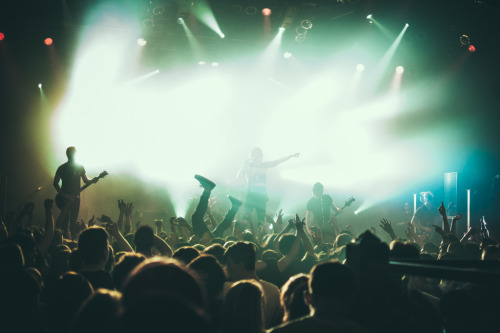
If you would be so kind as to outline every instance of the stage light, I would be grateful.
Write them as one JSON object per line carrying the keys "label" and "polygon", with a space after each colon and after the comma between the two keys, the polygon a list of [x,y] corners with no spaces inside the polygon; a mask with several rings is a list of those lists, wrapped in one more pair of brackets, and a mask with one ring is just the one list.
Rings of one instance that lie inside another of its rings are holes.
{"label": "stage light", "polygon": [[217,62],[213,62],[210,64],[214,67],[218,67],[219,65],[219,63]]}
{"label": "stage light", "polygon": [[311,21],[306,19],[304,20],[302,20],[300,24],[301,27],[306,30],[311,29],[313,25]]}
{"label": "stage light", "polygon": [[138,45],[140,46],[144,46],[148,43],[147,42],[144,38],[139,38],[137,41]]}
{"label": "stage light", "polygon": [[354,214],[357,215],[359,214],[359,211],[355,210],[357,211],[354,211]]}
{"label": "stage light", "polygon": [[51,38],[47,38],[44,40],[44,44],[48,46],[49,46],[53,44],[53,40]]}
{"label": "stage light", "polygon": [[289,52],[285,52],[283,55],[284,58],[287,59],[292,57],[292,54]]}
{"label": "stage light", "polygon": [[250,6],[245,9],[245,13],[248,15],[254,15],[258,12],[257,8],[253,6]]}
{"label": "stage light", "polygon": [[5,36],[3,33],[0,33],[0,41],[4,40]]}
{"label": "stage light", "polygon": [[225,38],[225,34],[221,33],[219,34],[221,38]]}
{"label": "stage light", "polygon": [[372,14],[370,14],[365,18],[369,19],[372,19]]}
{"label": "stage light", "polygon": [[177,23],[182,25],[183,23],[184,25],[184,19],[181,17],[180,16],[177,20]]}
{"label": "stage light", "polygon": [[363,64],[358,64],[356,67],[357,71],[361,72],[364,71],[365,67]]}
{"label": "stage light", "polygon": [[40,82],[38,85],[39,90],[40,89],[42,88],[42,84]]}
{"label": "stage light", "polygon": [[198,65],[204,65],[207,63],[204,61],[200,61],[199,60]]}
{"label": "stage light", "polygon": [[279,30],[280,32],[284,32],[285,31],[285,27],[280,27]]}
{"label": "stage light", "polygon": [[470,44],[470,38],[466,35],[464,35],[466,34],[462,35],[459,39],[462,46],[465,46]]}
{"label": "stage light", "polygon": [[469,45],[468,49],[471,53],[476,51],[476,49],[474,45]]}
{"label": "stage light", "polygon": [[409,25],[407,22],[405,26],[406,28],[410,26]]}
{"label": "stage light", "polygon": [[262,9],[262,14],[265,16],[270,16],[272,12],[271,9],[267,8],[263,8],[265,9]]}
{"label": "stage light", "polygon": [[400,74],[402,74],[404,71],[404,67],[402,66],[397,66],[396,68],[396,72]]}

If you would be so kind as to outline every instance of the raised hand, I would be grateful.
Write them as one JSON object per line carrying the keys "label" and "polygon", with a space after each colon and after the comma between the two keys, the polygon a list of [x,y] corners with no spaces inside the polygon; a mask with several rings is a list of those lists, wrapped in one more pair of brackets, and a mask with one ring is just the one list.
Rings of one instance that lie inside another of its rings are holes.
{"label": "raised hand", "polygon": [[446,208],[444,207],[444,203],[442,202],[440,207],[438,209],[439,213],[443,216],[446,216]]}
{"label": "raised hand", "polygon": [[397,238],[394,231],[392,227],[391,221],[387,219],[384,218],[380,220],[380,226],[385,232],[389,234],[392,240],[396,239]]}
{"label": "raised hand", "polygon": [[392,226],[391,221],[384,218],[380,220],[380,226],[385,232],[389,233],[393,232],[393,230]]}
{"label": "raised hand", "polygon": [[461,219],[462,218],[462,214],[458,213],[452,220],[452,222],[455,222]]}
{"label": "raised hand", "polygon": [[280,208],[276,215],[276,221],[275,223],[279,225],[283,223],[283,209]]}
{"label": "raised hand", "polygon": [[98,217],[98,220],[104,223],[112,223],[112,219],[108,216],[103,214],[99,219]]}
{"label": "raised hand", "polygon": [[121,200],[118,200],[118,207],[120,211],[120,213],[124,214],[126,209],[126,204],[123,199],[119,199]]}
{"label": "raised hand", "polygon": [[126,206],[125,210],[125,214],[128,218],[129,217],[132,215],[133,209],[134,208],[133,203],[128,203]]}
{"label": "raised hand", "polygon": [[45,210],[47,213],[51,213],[53,208],[54,201],[51,199],[46,199],[44,202],[44,206]]}
{"label": "raised hand", "polygon": [[95,215],[93,215],[89,220],[87,224],[88,227],[91,227],[95,225]]}

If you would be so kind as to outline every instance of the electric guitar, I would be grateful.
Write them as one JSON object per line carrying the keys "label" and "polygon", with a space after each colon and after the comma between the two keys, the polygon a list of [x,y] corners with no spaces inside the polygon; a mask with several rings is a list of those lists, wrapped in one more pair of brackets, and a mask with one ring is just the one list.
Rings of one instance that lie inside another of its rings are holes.
{"label": "electric guitar", "polygon": [[[104,171],[99,174],[99,176],[95,177],[87,184],[86,184],[79,189],[79,193],[80,193],[91,185],[96,183],[101,179],[107,176],[109,172],[105,171]],[[65,206],[66,204],[66,200],[63,195],[64,194],[58,193],[55,198],[55,202],[58,208],[62,210]]]}

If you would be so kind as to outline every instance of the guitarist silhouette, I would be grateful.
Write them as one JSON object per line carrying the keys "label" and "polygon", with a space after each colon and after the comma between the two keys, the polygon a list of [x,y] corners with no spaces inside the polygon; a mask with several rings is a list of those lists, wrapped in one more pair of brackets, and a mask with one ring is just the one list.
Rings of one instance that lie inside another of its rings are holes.
{"label": "guitarist silhouette", "polygon": [[[62,225],[57,226],[62,229],[65,237],[67,238],[76,237],[74,233],[80,206],[80,189],[81,179],[87,185],[97,182],[99,178],[95,178],[91,180],[87,177],[85,169],[82,165],[76,164],[75,160],[76,148],[74,147],[67,147],[66,152],[68,160],[67,162],[58,167],[54,179],[53,184],[58,193],[56,197],[56,202],[63,215],[60,220]],[[62,181],[62,186],[58,185],[60,181]]]}

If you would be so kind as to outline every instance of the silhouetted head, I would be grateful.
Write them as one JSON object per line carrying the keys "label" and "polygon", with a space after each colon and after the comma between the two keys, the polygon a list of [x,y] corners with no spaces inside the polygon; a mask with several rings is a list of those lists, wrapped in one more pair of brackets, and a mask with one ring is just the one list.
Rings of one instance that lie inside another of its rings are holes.
{"label": "silhouetted head", "polygon": [[256,147],[252,149],[250,156],[251,160],[256,163],[261,163],[263,160],[263,154],[262,150],[258,147]]}
{"label": "silhouetted head", "polygon": [[287,282],[285,283],[281,289],[280,301],[284,312],[283,322],[285,322],[299,318],[308,315],[310,311],[308,306],[305,302],[304,297],[304,292],[307,291],[309,277],[305,274],[298,274],[289,278]]}
{"label": "silhouetted head", "polygon": [[114,329],[115,321],[120,309],[120,302],[121,294],[118,292],[105,289],[99,289],[88,298],[87,298],[79,310],[74,321],[72,331],[74,333],[85,333],[89,332],[98,333],[110,332]]}
{"label": "silhouetted head", "polygon": [[200,251],[199,251],[195,248],[191,246],[184,246],[179,248],[174,252],[172,256],[173,258],[182,262],[187,265],[188,264],[194,259],[200,255]]}
{"label": "silhouetted head", "polygon": [[197,278],[190,270],[184,267],[177,261],[173,259],[159,258],[152,258],[145,261],[135,268],[124,283],[123,288],[123,303],[125,307],[129,307],[147,295],[159,294],[164,293],[173,297],[183,299],[201,309],[205,309],[205,299],[203,291]]}
{"label": "silhouetted head", "polygon": [[255,245],[251,243],[247,242],[240,242],[235,243],[227,248],[224,255],[224,260],[227,266],[230,277],[234,279],[238,274],[239,276],[238,272],[249,271],[255,271],[256,251]]}
{"label": "silhouetted head", "polygon": [[143,262],[146,258],[145,256],[139,253],[126,253],[120,258],[118,262],[115,266],[112,273],[114,284],[118,290],[121,290],[123,283],[128,276],[137,266]]}
{"label": "silhouetted head", "polygon": [[314,196],[319,196],[323,195],[324,189],[323,185],[319,182],[318,182],[314,184],[313,187],[312,191]]}
{"label": "silhouetted head", "polygon": [[82,261],[83,265],[91,265],[100,264],[104,265],[108,258],[108,235],[105,230],[101,227],[92,227],[85,230],[79,235],[78,242],[78,249],[81,256]]}
{"label": "silhouetted head", "polygon": [[263,301],[263,292],[261,286],[256,282],[252,280],[243,280],[234,284],[229,290],[226,295],[224,303],[223,321],[221,329],[221,333],[229,333],[236,332],[249,333],[264,332]]}
{"label": "silhouetted head", "polygon": [[191,269],[196,272],[204,286],[207,293],[209,299],[215,299],[221,295],[226,277],[223,268],[214,256],[205,254],[203,254],[193,260],[187,267]]}
{"label": "silhouetted head", "polygon": [[68,161],[73,161],[75,160],[76,148],[73,146],[71,146],[66,149],[66,155],[68,159]]}
{"label": "silhouetted head", "polygon": [[356,277],[349,267],[338,262],[333,261],[315,265],[311,271],[309,282],[309,289],[308,293],[310,296],[309,302],[315,311],[328,312],[332,310],[337,311],[348,311],[351,305],[356,292]]}
{"label": "silhouetted head", "polygon": [[134,241],[133,241],[136,247],[136,251],[145,254],[151,251],[151,249],[153,246],[155,236],[153,229],[149,226],[145,225],[140,227],[139,227],[135,233],[134,237]]}

